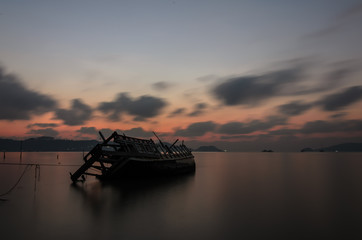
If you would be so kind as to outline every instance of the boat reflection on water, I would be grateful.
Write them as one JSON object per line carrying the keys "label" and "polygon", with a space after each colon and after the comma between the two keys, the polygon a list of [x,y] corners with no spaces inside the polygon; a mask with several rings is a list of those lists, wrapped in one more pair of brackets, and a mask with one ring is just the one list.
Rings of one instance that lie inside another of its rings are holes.
{"label": "boat reflection on water", "polygon": [[149,212],[149,206],[159,207],[163,208],[166,201],[171,198],[178,198],[182,199],[186,196],[181,196],[194,183],[195,172],[185,174],[166,177],[167,176],[136,178],[128,178],[117,181],[97,181],[96,179],[90,180],[87,179],[84,183],[74,183],[70,185],[73,192],[82,196],[85,211],[91,211],[96,219],[103,215],[111,216],[112,215],[116,216],[121,213],[128,212],[134,214],[136,213],[135,209],[147,206]]}

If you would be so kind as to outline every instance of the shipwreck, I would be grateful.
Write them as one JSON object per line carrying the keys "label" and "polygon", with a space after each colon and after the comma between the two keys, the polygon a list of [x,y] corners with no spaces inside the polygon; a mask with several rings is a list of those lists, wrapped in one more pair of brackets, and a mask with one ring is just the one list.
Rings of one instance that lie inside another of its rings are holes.
{"label": "shipwreck", "polygon": [[177,145],[178,139],[171,145],[164,144],[158,136],[154,133],[159,142],[155,143],[152,139],[142,139],[119,134],[115,132],[106,139],[100,131],[99,133],[104,142],[98,144],[88,153],[83,157],[84,161],[83,165],[78,168],[74,173],[70,173],[72,182],[77,182],[81,177],[81,181],[85,179],[85,175],[89,175],[94,176],[101,180],[114,180],[132,177],[145,177],[158,176],[173,175],[185,173],[191,173],[195,171],[195,162],[194,157],[190,149],[184,145],[183,140],[181,144]]}

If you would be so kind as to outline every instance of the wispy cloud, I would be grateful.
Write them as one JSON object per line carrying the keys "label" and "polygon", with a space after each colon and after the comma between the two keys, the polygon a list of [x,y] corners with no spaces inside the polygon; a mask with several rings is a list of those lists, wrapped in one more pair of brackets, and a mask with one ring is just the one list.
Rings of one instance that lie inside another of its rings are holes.
{"label": "wispy cloud", "polygon": [[294,116],[299,115],[303,113],[313,107],[314,105],[310,103],[305,103],[301,101],[292,101],[292,102],[278,106],[278,111],[283,114],[289,116]]}
{"label": "wispy cloud", "polygon": [[348,115],[346,112],[339,112],[335,114],[333,114],[329,117],[331,118],[335,118],[335,119],[344,117]]}
{"label": "wispy cloud", "polygon": [[211,93],[224,104],[229,106],[238,105],[255,106],[273,97],[281,95],[292,94],[284,92],[286,88],[290,87],[290,85],[300,80],[302,76],[303,68],[296,66],[291,68],[268,73],[256,76],[242,76],[229,79],[219,84],[212,89]]}
{"label": "wispy cloud", "polygon": [[188,116],[193,117],[199,116],[203,114],[205,111],[208,105],[205,103],[198,103],[194,105],[194,109],[190,114],[189,112]]}
{"label": "wispy cloud", "polygon": [[[278,106],[277,109],[281,114],[288,116],[296,116],[302,114],[308,110],[315,107],[319,107],[326,111],[339,111],[348,107],[353,104],[358,102],[362,100],[362,86],[354,86],[345,88],[335,93],[330,94],[322,97],[316,101],[307,103],[299,100],[298,101],[294,101]],[[346,115],[346,113],[342,114],[344,115],[339,114],[334,116],[339,117]]]}
{"label": "wispy cloud", "polygon": [[[332,90],[340,87],[346,84],[353,78],[354,74],[360,70],[361,66],[359,62],[354,60],[348,60],[344,61],[334,62],[328,66],[328,70],[324,74],[323,76],[319,77],[318,81],[314,84],[310,84],[306,78],[305,83],[310,86],[302,86],[303,82],[301,84],[294,86],[294,90],[292,91],[292,95],[304,95],[323,92]],[[313,68],[305,68],[306,72],[308,70],[312,72]],[[311,78],[316,77],[318,78],[318,76],[310,76]]]}
{"label": "wispy cloud", "polygon": [[346,88],[341,91],[340,92],[328,95],[316,103],[321,106],[324,110],[329,111],[333,111],[340,110],[352,104],[361,100],[362,100],[362,86],[355,86],[347,88]]}
{"label": "wispy cloud", "polygon": [[52,127],[56,127],[60,124],[52,123],[35,123],[27,125],[27,128],[37,127],[44,128],[50,127],[54,128]]}
{"label": "wispy cloud", "polygon": [[168,89],[173,85],[168,82],[162,81],[160,81],[152,84],[152,88],[159,91],[164,91]]}
{"label": "wispy cloud", "polygon": [[262,131],[267,130],[273,127],[286,124],[287,118],[286,118],[282,116],[268,116],[265,121],[261,120],[254,120],[247,122],[230,122],[220,125],[217,130],[218,133],[231,135],[242,134],[249,134],[258,131]]}
{"label": "wispy cloud", "polygon": [[346,9],[343,10],[332,19],[330,19],[329,24],[323,28],[317,31],[312,33],[307,36],[308,37],[314,38],[327,37],[333,34],[337,33],[341,31],[345,28],[351,25],[354,25],[359,28],[360,27],[360,23],[362,19],[362,4],[358,4]]}
{"label": "wispy cloud", "polygon": [[204,82],[208,82],[216,80],[220,79],[219,78],[219,76],[213,74],[209,74],[209,75],[202,76],[196,79],[197,81]]}
{"label": "wispy cloud", "polygon": [[187,108],[177,108],[177,109],[171,112],[168,117],[173,117],[181,115],[185,113],[186,109]]}

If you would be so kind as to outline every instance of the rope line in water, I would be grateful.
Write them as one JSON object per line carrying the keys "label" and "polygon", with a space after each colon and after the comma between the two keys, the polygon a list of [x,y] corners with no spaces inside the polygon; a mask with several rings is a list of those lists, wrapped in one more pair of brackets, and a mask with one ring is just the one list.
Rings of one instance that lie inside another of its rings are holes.
{"label": "rope line in water", "polygon": [[34,163],[14,163],[4,162],[0,162],[0,165],[10,165],[23,166],[21,165],[28,166],[28,165],[32,166],[36,165],[41,166],[51,166],[66,167],[70,167],[74,166],[79,167],[82,165],[80,164],[64,164],[66,165],[60,164],[50,164],[42,163],[44,164]]}
{"label": "rope line in water", "polygon": [[0,194],[0,202],[1,201],[6,201],[6,199],[1,198],[9,194],[16,188],[27,171],[28,170],[33,166],[35,166],[35,180],[34,191],[36,191],[36,182],[39,181],[40,181],[40,166],[44,166],[67,167],[71,167],[76,166],[78,167],[82,165],[69,164],[65,165],[55,164],[44,164],[24,163],[16,163],[2,162],[0,165],[6,165],[21,166],[25,166],[24,170],[18,179],[15,183],[9,190],[4,193]]}
{"label": "rope line in water", "polygon": [[35,173],[34,177],[35,175],[34,184],[34,192],[36,192],[37,184],[38,181],[39,183],[40,179],[40,165],[36,165],[35,168]]}
{"label": "rope line in water", "polygon": [[[26,168],[25,166],[24,170],[16,182],[9,190],[4,193],[0,194],[0,197],[2,197],[11,193],[17,186],[20,182],[22,178],[25,174],[28,169],[31,168],[32,165],[26,165]],[[3,200],[5,199],[0,199]]]}

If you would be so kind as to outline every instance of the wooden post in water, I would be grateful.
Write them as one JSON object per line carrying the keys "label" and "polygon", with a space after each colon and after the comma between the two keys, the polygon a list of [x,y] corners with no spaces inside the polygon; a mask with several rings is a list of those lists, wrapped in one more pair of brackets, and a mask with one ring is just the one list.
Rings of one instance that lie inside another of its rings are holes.
{"label": "wooden post in water", "polygon": [[3,159],[5,159],[6,158],[5,151],[3,153]]}
{"label": "wooden post in water", "polygon": [[21,139],[20,144],[20,159],[22,159],[22,146],[23,142]]}

